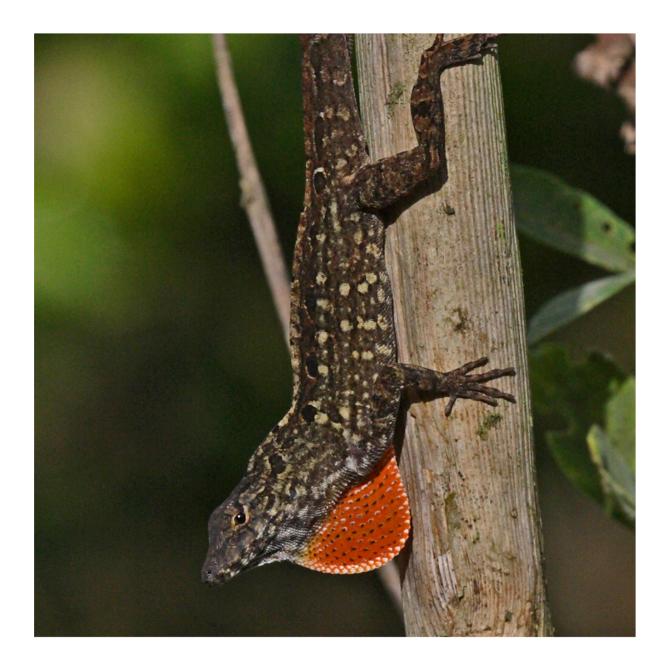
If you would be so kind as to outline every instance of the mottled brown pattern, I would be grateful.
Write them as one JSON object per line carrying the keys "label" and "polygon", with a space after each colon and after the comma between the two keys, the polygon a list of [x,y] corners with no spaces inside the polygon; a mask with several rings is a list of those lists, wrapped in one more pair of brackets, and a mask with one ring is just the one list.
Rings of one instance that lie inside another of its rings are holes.
{"label": "mottled brown pattern", "polygon": [[391,445],[403,389],[414,388],[425,393],[449,396],[448,413],[459,396],[496,405],[496,397],[512,401],[513,397],[482,384],[514,372],[508,368],[472,376],[471,371],[487,361],[483,358],[447,374],[397,363],[391,288],[385,267],[383,210],[409,195],[446,165],[440,74],[446,67],[478,59],[492,36],[474,35],[447,42],[440,35],[423,55],[410,101],[418,147],[372,164],[367,154],[354,93],[347,40],[345,35],[312,35],[302,38],[304,57],[302,75],[306,164],[304,208],[300,218],[293,264],[290,343],[294,380],[292,407],[251,457],[245,476],[228,498],[213,512],[209,525],[209,549],[202,576],[209,583],[223,582],[247,568],[278,560],[300,561],[310,540],[346,491],[366,479]]}

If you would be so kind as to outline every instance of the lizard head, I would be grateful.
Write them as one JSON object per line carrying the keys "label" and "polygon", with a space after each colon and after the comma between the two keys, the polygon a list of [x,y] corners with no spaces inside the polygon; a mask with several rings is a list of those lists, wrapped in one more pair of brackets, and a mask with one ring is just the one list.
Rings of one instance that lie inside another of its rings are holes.
{"label": "lizard head", "polygon": [[[241,572],[270,562],[282,560],[301,562],[303,553],[330,502],[340,495],[341,484],[332,478],[329,445],[323,442],[318,451],[313,450],[314,437],[294,436],[290,424],[280,423],[252,455],[243,478],[226,500],[214,510],[209,521],[209,548],[201,575],[204,582],[215,585],[226,582]],[[291,459],[289,452],[299,455]]]}
{"label": "lizard head", "polygon": [[208,525],[209,547],[201,575],[204,582],[211,584],[218,584],[228,581],[242,571],[276,560],[273,543],[276,527],[267,505],[268,501],[265,489],[249,477],[245,477],[226,500],[214,510],[210,517]]}

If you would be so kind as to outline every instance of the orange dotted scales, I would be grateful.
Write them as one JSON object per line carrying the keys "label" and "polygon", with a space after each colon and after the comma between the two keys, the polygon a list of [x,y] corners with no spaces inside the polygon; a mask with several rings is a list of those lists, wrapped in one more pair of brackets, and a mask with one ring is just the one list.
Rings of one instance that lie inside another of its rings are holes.
{"label": "orange dotted scales", "polygon": [[320,572],[346,574],[365,572],[379,567],[397,555],[403,547],[409,535],[411,518],[408,499],[400,475],[393,448],[390,448],[368,480],[350,489],[342,498],[324,521],[309,543],[305,552],[298,562],[306,567]]}

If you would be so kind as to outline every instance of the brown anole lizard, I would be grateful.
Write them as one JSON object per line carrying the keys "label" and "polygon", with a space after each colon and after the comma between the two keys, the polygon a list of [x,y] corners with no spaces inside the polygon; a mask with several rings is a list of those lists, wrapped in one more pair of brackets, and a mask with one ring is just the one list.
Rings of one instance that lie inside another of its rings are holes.
{"label": "brown anole lizard", "polygon": [[496,405],[498,398],[513,402],[515,397],[486,383],[515,373],[513,367],[473,373],[488,362],[485,357],[446,373],[397,362],[391,288],[384,260],[385,210],[409,197],[446,166],[440,73],[446,68],[476,61],[493,41],[493,36],[476,34],[448,41],[440,35],[423,54],[411,96],[411,112],[418,145],[413,149],[373,163],[367,153],[354,92],[347,37],[343,35],[310,35],[302,38],[303,58],[302,76],[306,165],[304,206],[299,225],[292,269],[290,346],[294,381],[292,402],[288,411],[253,454],[241,482],[211,516],[209,523],[209,548],[201,577],[208,583],[222,583],[246,569],[285,559],[322,572],[353,573],[377,568],[401,551],[410,531],[409,505],[396,463],[393,441],[403,391],[411,389],[430,395],[450,397],[445,411],[448,417],[458,397]]}

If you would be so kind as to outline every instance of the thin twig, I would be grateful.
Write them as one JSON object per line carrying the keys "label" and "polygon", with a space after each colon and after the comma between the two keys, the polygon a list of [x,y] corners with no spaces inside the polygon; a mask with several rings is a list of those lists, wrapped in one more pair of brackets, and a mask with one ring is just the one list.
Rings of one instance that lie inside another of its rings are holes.
{"label": "thin twig", "polygon": [[402,590],[399,569],[395,559],[388,562],[381,566],[376,572],[382,584],[393,603],[397,612],[401,618],[403,617]]}
{"label": "thin twig", "polygon": [[[225,114],[241,178],[242,202],[250,221],[265,273],[272,292],[274,303],[288,343],[290,291],[289,279],[262,181],[257,167],[248,135],[233,73],[225,36],[221,34],[214,34],[213,40],[218,79]],[[388,562],[377,573],[382,583],[398,612],[402,617],[401,587],[398,569],[394,562]]]}
{"label": "thin twig", "polygon": [[237,89],[235,82],[225,36],[221,34],[215,34],[213,40],[218,79],[224,111],[240,175],[240,186],[242,193],[242,204],[248,216],[275,305],[287,342],[289,330],[289,310],[290,288],[288,273],[279,242],[263,184],[257,166],[249,138]]}

